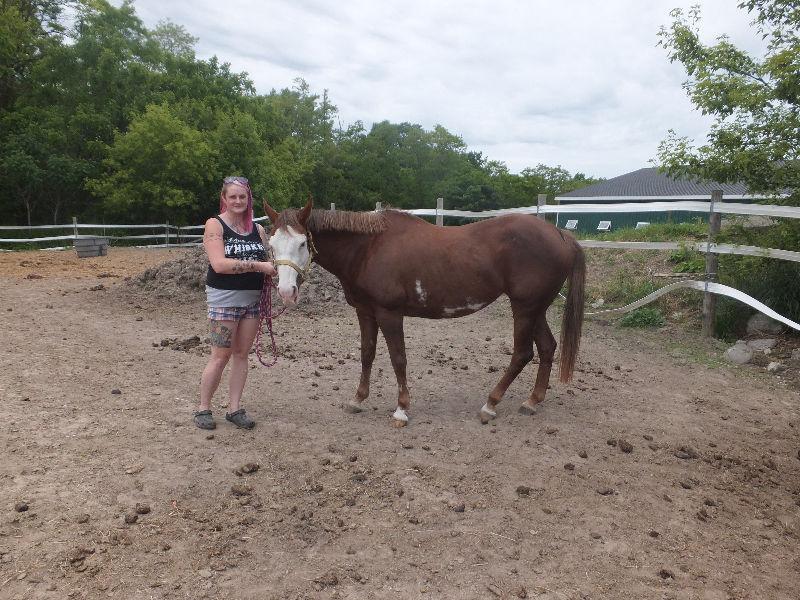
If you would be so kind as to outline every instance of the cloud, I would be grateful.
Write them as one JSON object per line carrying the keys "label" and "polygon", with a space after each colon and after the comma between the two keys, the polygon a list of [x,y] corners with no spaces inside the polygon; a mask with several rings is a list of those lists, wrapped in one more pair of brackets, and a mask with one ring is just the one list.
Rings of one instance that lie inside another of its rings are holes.
{"label": "cloud", "polygon": [[[670,64],[665,50],[657,46],[659,27],[670,24],[669,10],[676,5],[694,3],[668,0],[646,3],[636,0],[572,0],[558,3],[473,0],[427,2],[422,0],[345,0],[333,3],[322,0],[285,0],[212,2],[208,0],[165,2],[138,0],[134,7],[149,27],[166,17],[200,38],[197,55],[204,58],[216,55],[237,71],[246,71],[261,93],[290,86],[300,76],[317,92],[327,89],[344,125],[360,120],[368,125],[381,120],[418,123],[429,129],[439,123],[489,158],[505,162],[513,172],[541,163],[608,178],[645,166],[670,128],[702,140],[711,121],[695,112],[680,85],[686,77],[679,64]],[[701,27],[706,42],[725,32],[741,48],[759,53],[764,45],[749,25],[750,18],[727,0],[704,0]]]}

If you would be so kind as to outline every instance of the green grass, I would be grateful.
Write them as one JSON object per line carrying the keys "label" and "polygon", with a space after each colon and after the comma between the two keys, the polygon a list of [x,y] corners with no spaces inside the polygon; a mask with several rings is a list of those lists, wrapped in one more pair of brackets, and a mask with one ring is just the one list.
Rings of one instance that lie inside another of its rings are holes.
{"label": "green grass", "polygon": [[691,241],[705,241],[708,235],[708,226],[700,220],[689,223],[655,223],[641,229],[626,228],[604,233],[595,232],[579,234],[582,239],[592,239],[606,241],[641,241],[645,242],[678,241],[684,240]]}
{"label": "green grass", "polygon": [[624,305],[639,299],[655,291],[658,287],[655,283],[649,279],[642,277],[638,277],[626,272],[617,272],[613,278],[607,282],[607,285],[601,290],[601,294],[605,302],[611,305]]}
{"label": "green grass", "polygon": [[727,348],[727,344],[718,340],[709,340],[709,345],[703,343],[699,344],[691,342],[670,340],[665,347],[669,354],[675,358],[688,362],[705,366],[711,368],[731,368],[732,364],[726,361],[723,357],[723,352]]}
{"label": "green grass", "polygon": [[[776,259],[733,255],[719,255],[718,281],[751,295],[790,319],[800,320],[800,264]],[[637,269],[642,252],[620,251],[627,253],[624,259],[612,254],[602,255],[606,266],[617,272],[598,289],[593,291],[592,296],[602,297],[610,305],[623,305],[643,297],[665,283],[653,281]],[[716,242],[723,243],[792,250],[800,248],[800,223],[788,220],[757,228],[740,219],[729,219],[716,237]],[[708,239],[708,225],[700,220],[690,223],[656,223],[638,230],[630,228],[606,233],[581,234],[581,238],[609,241],[633,241],[650,242],[671,241],[690,245]],[[718,303],[715,333],[725,339],[734,339],[742,334],[746,322],[753,310],[741,303],[720,296]],[[703,273],[705,269],[705,255],[685,246],[671,253],[670,260],[676,273]],[[663,298],[654,304],[664,310],[674,310],[674,303]],[[686,305],[696,305],[692,295]]]}
{"label": "green grass", "polygon": [[659,327],[665,324],[664,316],[659,309],[650,307],[642,307],[631,312],[625,315],[620,319],[619,324],[624,327],[639,328]]}
{"label": "green grass", "polygon": [[670,261],[675,264],[673,271],[677,273],[703,273],[705,270],[705,256],[700,252],[688,248],[684,246],[679,249],[672,252],[669,257]]}

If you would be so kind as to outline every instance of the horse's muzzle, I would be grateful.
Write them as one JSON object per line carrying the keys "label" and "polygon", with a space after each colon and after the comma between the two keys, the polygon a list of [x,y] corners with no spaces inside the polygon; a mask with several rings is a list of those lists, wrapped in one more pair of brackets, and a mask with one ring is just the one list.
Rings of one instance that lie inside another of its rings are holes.
{"label": "horse's muzzle", "polygon": [[285,306],[290,307],[296,305],[298,299],[299,293],[298,285],[294,285],[283,287],[279,285],[278,288],[278,293],[284,305]]}

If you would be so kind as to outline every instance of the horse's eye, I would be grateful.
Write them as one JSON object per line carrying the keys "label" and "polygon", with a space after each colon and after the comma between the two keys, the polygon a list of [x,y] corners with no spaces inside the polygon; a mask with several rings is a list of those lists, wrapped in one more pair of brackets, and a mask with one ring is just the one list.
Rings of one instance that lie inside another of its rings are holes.
{"label": "horse's eye", "polygon": [[306,242],[305,241],[300,244],[300,248],[302,248],[306,246]]}

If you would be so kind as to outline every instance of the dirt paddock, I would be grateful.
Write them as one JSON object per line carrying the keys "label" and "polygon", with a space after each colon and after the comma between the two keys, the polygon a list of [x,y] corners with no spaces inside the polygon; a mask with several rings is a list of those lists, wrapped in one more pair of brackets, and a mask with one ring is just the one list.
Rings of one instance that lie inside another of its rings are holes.
{"label": "dirt paddock", "polygon": [[[225,381],[214,402],[218,426],[213,436],[192,426],[190,417],[207,351],[204,306],[198,294],[179,299],[132,292],[124,278],[181,255],[184,250],[111,250],[108,257],[78,260],[72,252],[0,253],[0,324],[5,335],[0,355],[0,392],[4,414],[0,444],[0,597],[4,599],[296,598],[793,599],[800,598],[800,424],[797,392],[761,367],[729,368],[718,361],[724,346],[672,328],[638,332],[596,322],[586,323],[576,378],[570,385],[555,383],[534,417],[515,412],[532,387],[535,366],[528,366],[509,390],[493,423],[482,427],[476,414],[509,360],[511,313],[503,300],[470,317],[447,321],[406,321],[412,406],[410,426],[398,430],[389,426],[397,391],[384,342],[380,341],[367,412],[344,414],[339,405],[354,393],[360,371],[358,328],[353,310],[334,300],[284,315],[276,322],[281,358],[276,368],[252,367],[244,402],[259,424],[252,432],[237,431],[222,419]],[[560,308],[552,309],[551,322],[560,323]]]}

